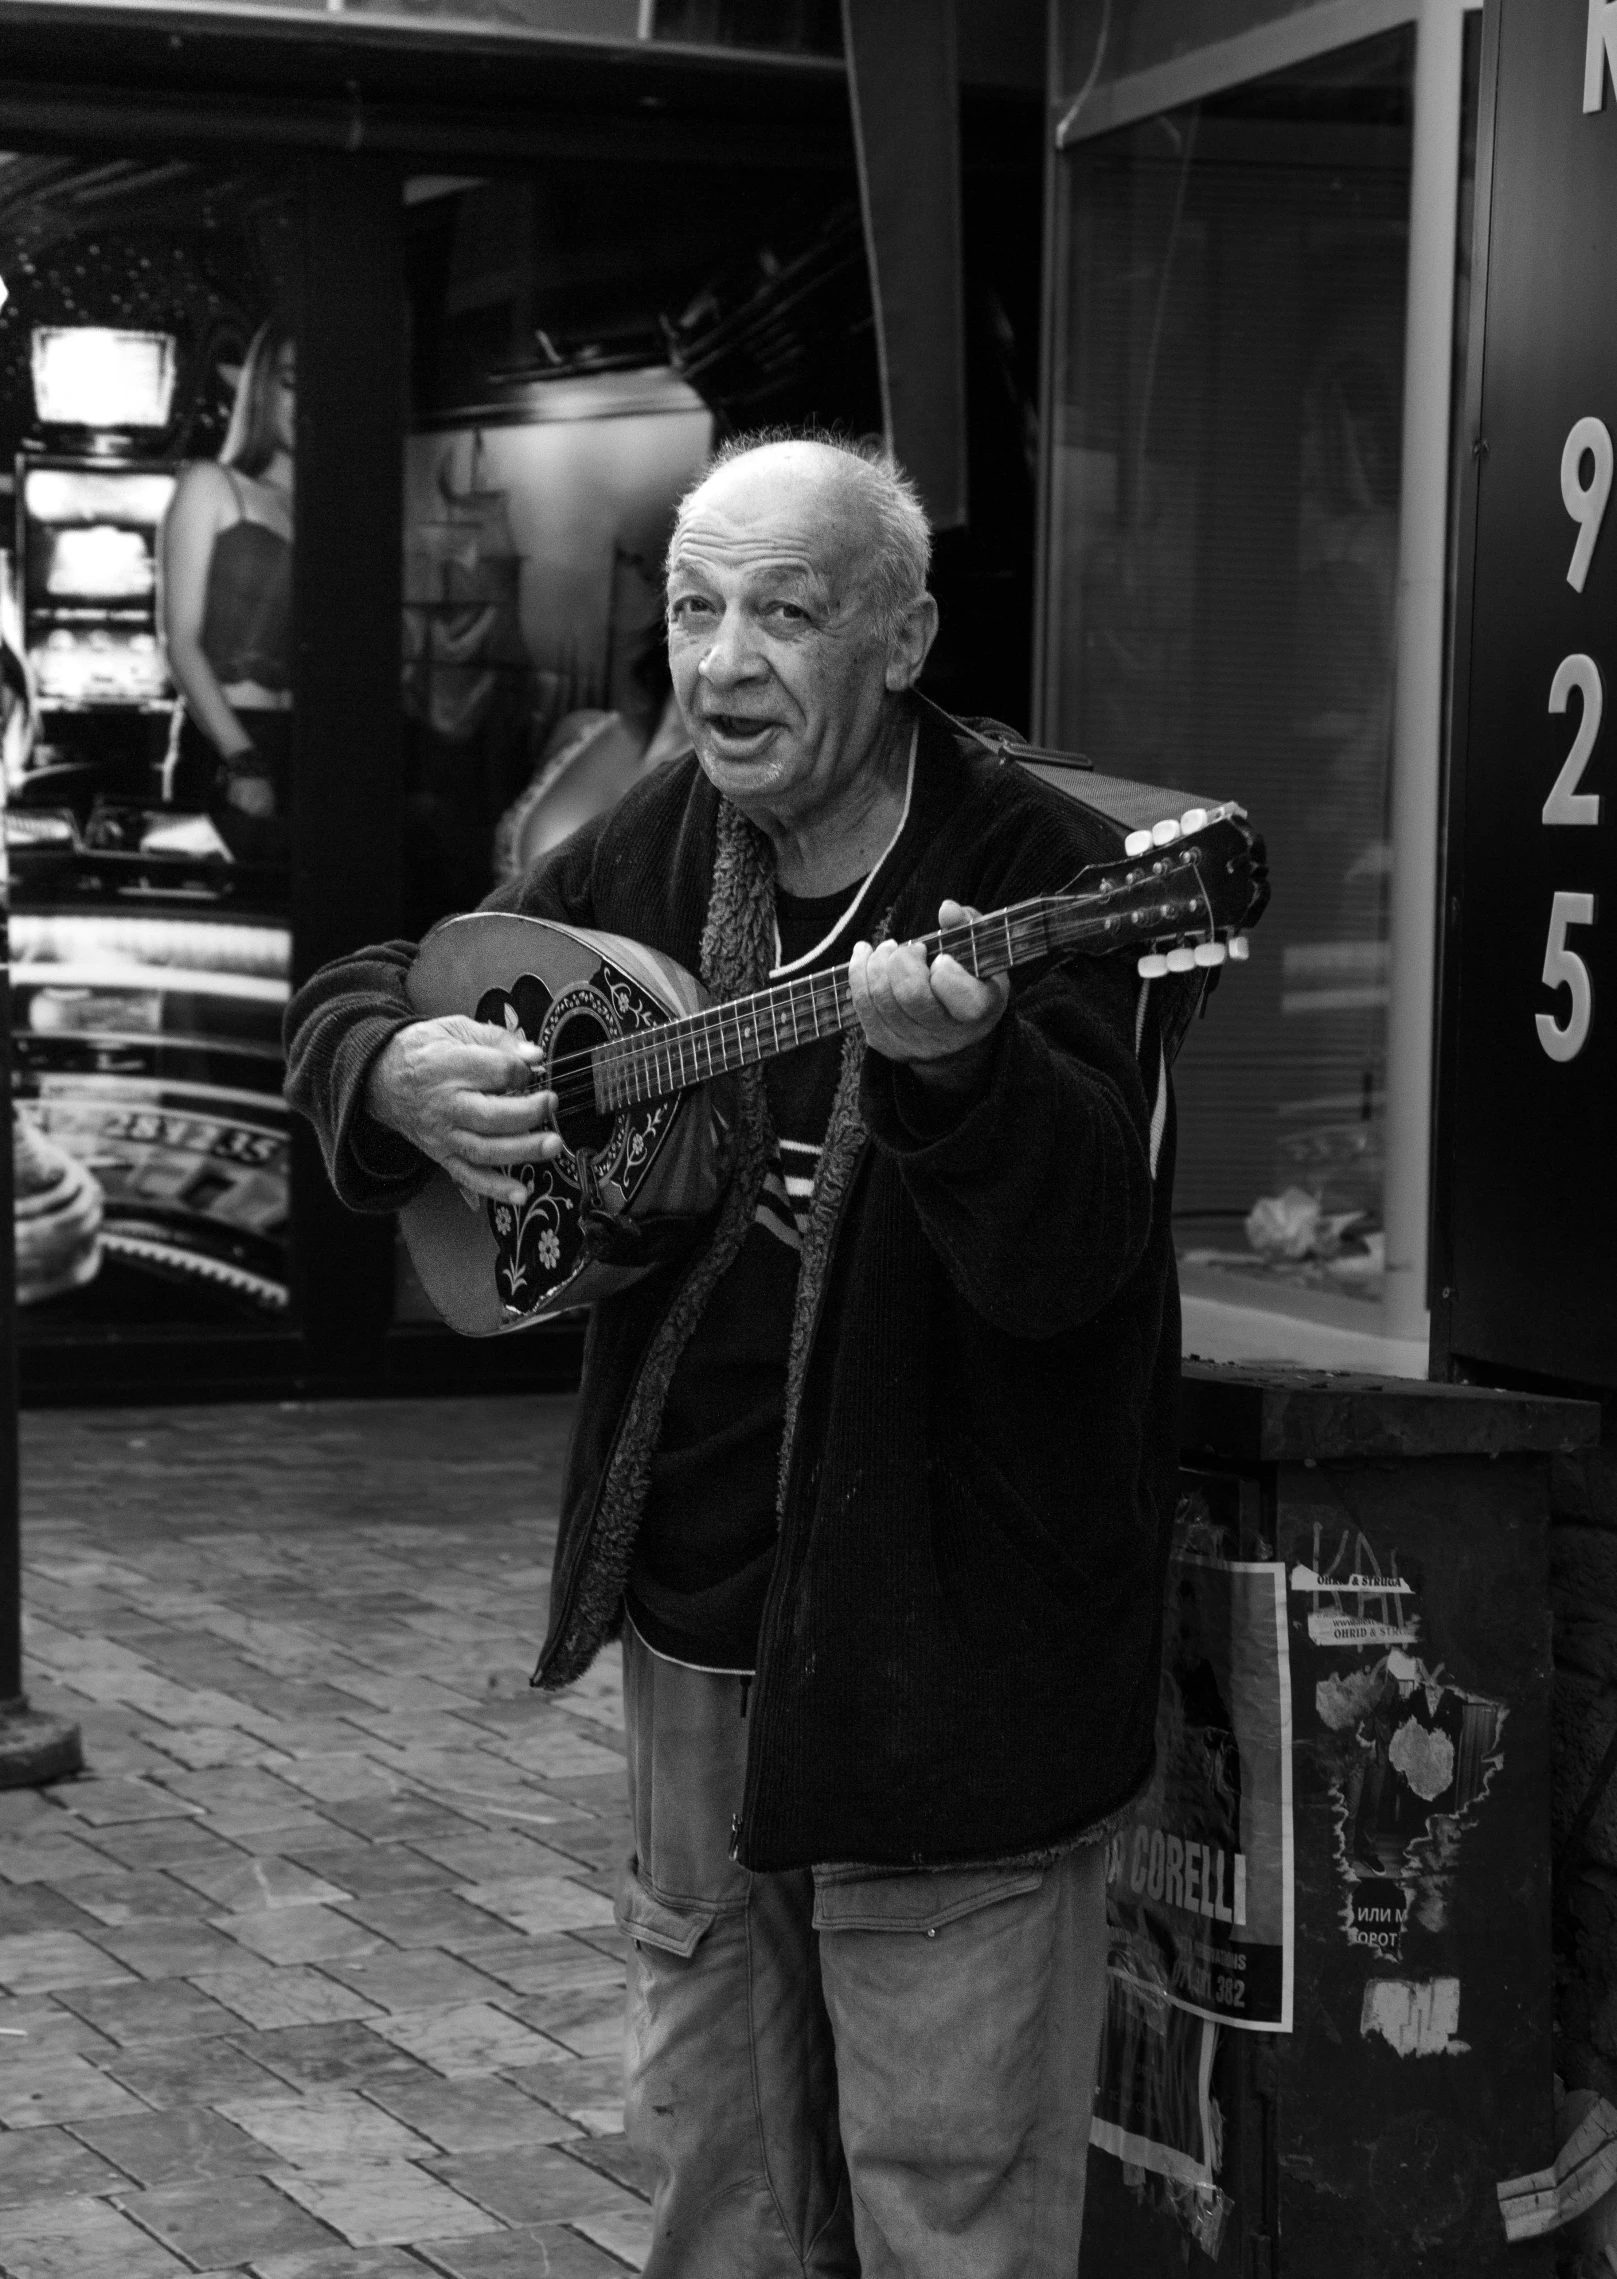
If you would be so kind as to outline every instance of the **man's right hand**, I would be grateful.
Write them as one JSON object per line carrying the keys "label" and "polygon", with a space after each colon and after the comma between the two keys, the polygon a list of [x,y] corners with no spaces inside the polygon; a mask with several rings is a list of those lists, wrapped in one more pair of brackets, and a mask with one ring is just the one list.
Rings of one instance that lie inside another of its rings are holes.
{"label": "man's right hand", "polygon": [[528,1192],[504,1167],[520,1162],[544,1162],[560,1154],[562,1142],[554,1127],[555,1093],[533,1088],[543,1060],[538,1047],[506,1030],[460,1015],[419,1020],[395,1034],[375,1061],[368,1081],[366,1103],[371,1114],[445,1169],[472,1209],[480,1198],[521,1205]]}

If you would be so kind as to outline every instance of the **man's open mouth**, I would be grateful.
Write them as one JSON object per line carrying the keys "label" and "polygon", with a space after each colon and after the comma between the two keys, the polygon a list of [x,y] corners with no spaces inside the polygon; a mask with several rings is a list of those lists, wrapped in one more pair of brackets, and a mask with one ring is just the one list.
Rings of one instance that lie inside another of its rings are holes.
{"label": "man's open mouth", "polygon": [[777,725],[773,720],[725,713],[710,713],[704,717],[704,724],[715,742],[734,751],[743,752],[759,749]]}

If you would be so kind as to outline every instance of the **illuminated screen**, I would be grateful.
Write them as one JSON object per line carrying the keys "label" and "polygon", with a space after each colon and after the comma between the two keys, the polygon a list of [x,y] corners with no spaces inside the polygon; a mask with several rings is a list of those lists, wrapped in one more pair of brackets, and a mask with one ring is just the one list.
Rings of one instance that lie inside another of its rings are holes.
{"label": "illuminated screen", "polygon": [[95,327],[39,327],[32,334],[32,372],[36,411],[41,422],[97,429],[161,428],[167,424],[176,378],[175,339],[171,334]]}
{"label": "illuminated screen", "polygon": [[68,467],[33,467],[27,471],[24,486],[24,511],[31,521],[52,526],[112,524],[155,530],[162,520],[175,487],[175,476],[170,472]]}
{"label": "illuminated screen", "polygon": [[146,533],[103,523],[83,528],[60,529],[50,535],[44,586],[48,596],[103,600],[143,598],[152,592],[155,581],[155,565]]}

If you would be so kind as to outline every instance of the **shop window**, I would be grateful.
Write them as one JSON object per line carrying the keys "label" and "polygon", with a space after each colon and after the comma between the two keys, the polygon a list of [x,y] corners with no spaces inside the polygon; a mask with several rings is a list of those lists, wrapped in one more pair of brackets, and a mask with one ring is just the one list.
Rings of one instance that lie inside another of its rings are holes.
{"label": "shop window", "polygon": [[19,1293],[26,1336],[74,1335],[144,1325],[264,1328],[287,1312],[287,1139],[278,1033],[290,968],[291,484],[295,439],[295,206],[286,181],[258,168],[209,168],[183,159],[0,156],[0,483],[14,512],[0,539],[6,833],[10,862]]}
{"label": "shop window", "polygon": [[[557,163],[530,177],[412,177],[404,187],[412,349],[410,432],[406,441],[402,685],[404,721],[404,931],[417,937],[444,914],[468,908],[689,746],[671,698],[663,623],[663,564],[677,499],[699,474],[719,434],[762,424],[818,421],[858,432],[880,426],[880,403],[856,187],[850,176],[772,174],[744,201],[720,172],[681,167],[678,186],[656,165],[627,163],[613,175]],[[399,1318],[431,1317],[400,1251]]]}
{"label": "shop window", "polygon": [[1074,147],[1063,162],[1065,254],[1054,383],[1044,700],[1046,733],[1115,772],[1245,802],[1267,837],[1275,892],[1248,966],[1228,978],[1179,1063],[1178,1237],[1189,1288],[1202,1275],[1365,1300],[1379,1298],[1386,1055],[1388,842],[1414,37],[1407,29]]}

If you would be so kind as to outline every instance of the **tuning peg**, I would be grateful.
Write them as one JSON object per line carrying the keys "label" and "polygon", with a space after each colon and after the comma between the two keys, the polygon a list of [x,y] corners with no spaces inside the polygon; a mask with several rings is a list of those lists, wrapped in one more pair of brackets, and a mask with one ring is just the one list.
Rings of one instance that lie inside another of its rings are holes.
{"label": "tuning peg", "polygon": [[1148,852],[1154,844],[1150,830],[1137,830],[1128,834],[1124,842],[1124,853],[1130,859],[1136,858]]}
{"label": "tuning peg", "polygon": [[1209,811],[1202,807],[1193,807],[1183,813],[1179,820],[1181,832],[1187,836],[1196,834],[1207,828],[1209,821]]}
{"label": "tuning peg", "polygon": [[1228,955],[1232,961],[1245,962],[1250,957],[1250,944],[1248,938],[1240,935],[1234,935],[1228,943]]}
{"label": "tuning peg", "polygon": [[1170,950],[1166,955],[1166,963],[1169,971],[1173,973],[1184,973],[1194,970],[1195,960],[1193,951],[1189,946],[1181,945]]}
{"label": "tuning peg", "polygon": [[1182,834],[1180,824],[1174,818],[1165,818],[1155,825],[1150,834],[1151,843],[1158,847],[1165,847],[1177,841]]}
{"label": "tuning peg", "polygon": [[1221,941],[1213,940],[1197,944],[1193,953],[1194,962],[1198,967],[1217,968],[1225,962],[1227,954],[1226,945]]}
{"label": "tuning peg", "polygon": [[1147,981],[1165,977],[1169,970],[1167,957],[1161,953],[1152,952],[1141,955],[1137,961],[1137,970],[1140,976]]}

